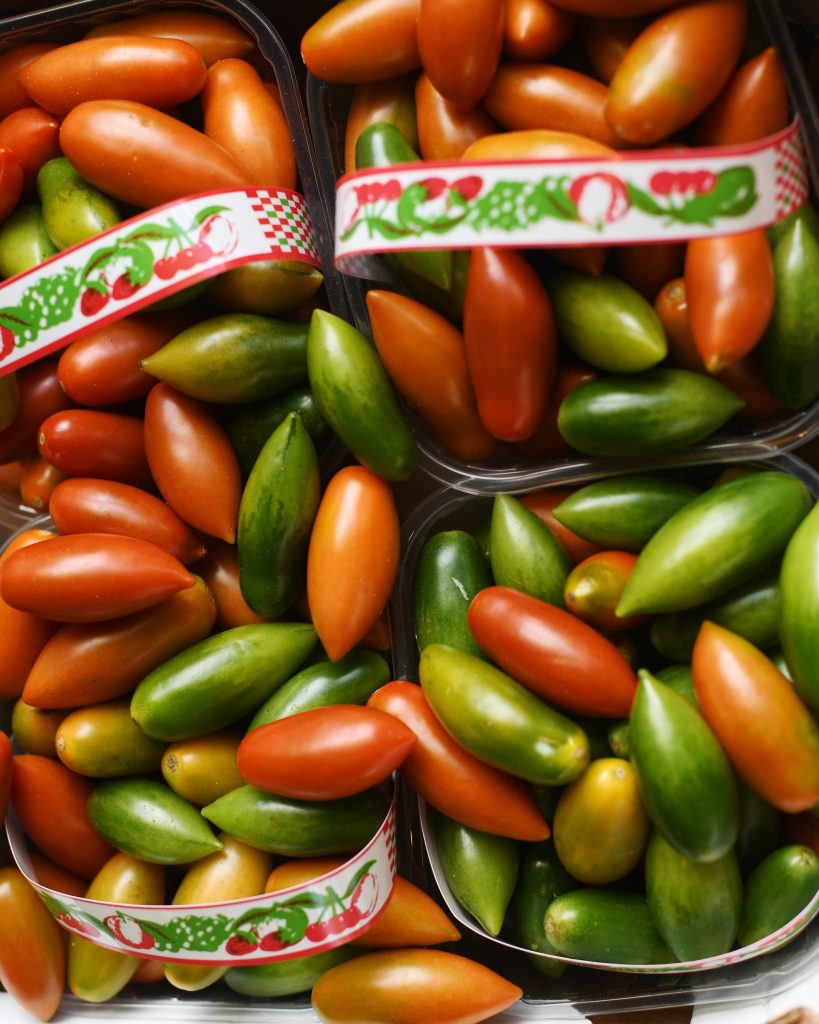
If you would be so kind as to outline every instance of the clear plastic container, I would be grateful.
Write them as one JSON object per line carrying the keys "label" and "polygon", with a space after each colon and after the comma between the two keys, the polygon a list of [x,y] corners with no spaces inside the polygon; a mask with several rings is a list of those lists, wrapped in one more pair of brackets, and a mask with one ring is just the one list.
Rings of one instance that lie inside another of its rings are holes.
{"label": "clear plastic container", "polygon": [[[655,468],[672,463],[676,465],[693,465],[716,460],[763,458],[796,447],[819,433],[819,399],[809,406],[772,420],[757,423],[735,420],[700,443],[677,452],[631,460],[602,458],[573,453],[547,460],[526,460],[508,450],[484,462],[468,462],[455,457],[411,408],[404,407],[419,445],[421,467],[437,480],[472,493],[488,493],[553,481],[576,482],[592,473],[624,471],[630,467]],[[322,188],[332,204],[336,180],[343,174],[345,126],[354,86],[326,83],[308,74],[307,85],[308,113],[319,162]],[[795,111],[800,115],[814,193],[819,192],[819,115],[786,21],[777,0],[756,0],[755,6],[768,38],[778,51]],[[377,281],[341,275],[347,303],[333,310],[353,322],[366,336],[371,336],[364,294],[371,285],[404,291],[382,257],[377,259],[381,272]]]}
{"label": "clear plastic container", "polygon": [[[776,952],[724,967],[691,973],[664,975],[631,975],[570,966],[559,981],[546,978],[528,965],[516,949],[513,937],[490,938],[461,911],[458,923],[474,930],[476,956],[517,981],[524,988],[524,999],[515,1009],[519,1019],[543,1020],[558,1016],[569,1003],[584,1013],[598,1014],[646,1008],[771,997],[797,983],[815,963],[819,948],[819,923],[815,919],[793,942]],[[493,501],[490,496],[459,493],[445,486],[424,500],[403,524],[400,582],[393,597],[392,620],[395,624],[393,650],[396,678],[418,681],[418,651],[415,637],[413,607],[414,581],[421,552],[429,537],[443,530],[473,528],[486,521]],[[434,892],[435,876],[424,850],[423,832],[417,806],[407,805],[413,839],[415,881]],[[815,499],[819,499],[819,473],[794,455],[783,454],[767,462],[765,467],[788,473],[803,481]],[[526,480],[518,479],[506,493],[524,494],[533,490]],[[701,471],[673,467],[674,474],[701,475]],[[728,460],[710,467],[712,478]],[[610,473],[597,473],[586,480],[606,478]],[[444,903],[455,901],[449,893]]]}

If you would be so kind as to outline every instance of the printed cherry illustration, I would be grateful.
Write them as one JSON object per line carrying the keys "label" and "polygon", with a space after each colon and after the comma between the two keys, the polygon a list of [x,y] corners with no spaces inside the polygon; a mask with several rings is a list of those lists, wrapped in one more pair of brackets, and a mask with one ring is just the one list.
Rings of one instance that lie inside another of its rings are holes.
{"label": "printed cherry illustration", "polygon": [[317,921],[308,925],[305,931],[305,937],[311,941],[317,943],[323,941],[329,933],[329,921]]}

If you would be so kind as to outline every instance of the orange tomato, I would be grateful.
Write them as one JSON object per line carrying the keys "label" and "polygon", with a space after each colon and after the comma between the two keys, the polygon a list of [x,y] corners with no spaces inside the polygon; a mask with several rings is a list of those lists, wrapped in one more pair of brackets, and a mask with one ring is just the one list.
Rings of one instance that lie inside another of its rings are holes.
{"label": "orange tomato", "polygon": [[13,491],[19,492],[19,486],[25,466],[25,463],[21,460],[14,460],[0,465],[0,490]]}
{"label": "orange tomato", "polygon": [[612,18],[622,18],[651,13],[678,5],[681,0],[554,0],[558,7],[581,14],[592,16],[604,16]]}
{"label": "orange tomato", "polygon": [[426,160],[456,160],[461,158],[466,150],[478,139],[497,131],[497,126],[479,104],[467,111],[460,111],[437,91],[427,75],[423,74],[418,78],[415,90],[415,102],[417,113],[418,144],[421,156]]}
{"label": "orange tomato", "polygon": [[10,739],[5,732],[0,731],[0,825],[4,821],[11,790],[13,753]]}
{"label": "orange tomato", "polygon": [[202,96],[205,135],[224,148],[234,159],[253,185],[260,187],[295,188],[297,177],[296,159],[289,127],[281,107],[265,87],[259,75],[245,60],[228,59],[217,62],[208,72]]}
{"label": "orange tomato", "polygon": [[685,246],[681,244],[661,243],[619,246],[614,247],[614,258],[618,275],[652,303],[660,290],[666,283],[682,274],[685,256]]}
{"label": "orange tomato", "polygon": [[464,153],[462,159],[468,161],[545,159],[568,159],[587,156],[600,156],[617,157],[614,150],[595,140],[571,132],[531,129],[490,135],[477,140]]}
{"label": "orange tomato", "polygon": [[51,114],[37,107],[25,107],[10,114],[0,122],[0,147],[9,149],[16,157],[22,168],[24,192],[34,193],[37,174],[45,162],[60,155],[59,140],[59,121]]}
{"label": "orange tomato", "polygon": [[614,550],[595,553],[578,563],[568,577],[564,587],[564,597],[566,609],[591,626],[604,632],[618,632],[632,628],[645,620],[645,616],[633,616],[626,618],[618,618],[615,613],[626,582],[632,571],[637,560],[637,555],[631,552]]}
{"label": "orange tomato", "polygon": [[609,248],[601,246],[590,246],[588,247],[569,247],[550,250],[550,254],[555,260],[568,266],[582,270],[594,276],[600,276],[604,269],[609,253]]}
{"label": "orange tomato", "polygon": [[722,90],[739,58],[744,40],[746,20],[746,0],[700,0],[681,6],[653,21],[632,43],[611,80],[605,111],[607,120],[619,136],[637,145],[650,145],[670,136],[699,116]]}
{"label": "orange tomato", "polygon": [[422,0],[418,25],[418,43],[422,66],[436,90],[458,109],[467,110],[475,106],[487,90],[499,61],[503,42],[504,18],[504,0]]}
{"label": "orange tomato", "polygon": [[562,454],[571,450],[558,428],[558,415],[560,406],[565,396],[583,384],[598,377],[597,371],[588,367],[571,364],[564,364],[557,367],[553,389],[540,422],[532,435],[525,440],[510,444],[510,448],[524,457],[540,459]]}
{"label": "orange tomato", "polygon": [[462,334],[446,318],[419,302],[396,293],[371,289],[366,299],[375,344],[384,365],[397,389],[410,405],[416,407],[440,440],[460,458],[468,460],[489,458],[497,449],[497,443],[480,421],[468,369]]}
{"label": "orange tomato", "polygon": [[31,98],[20,82],[18,76],[27,65],[37,58],[55,48],[55,43],[38,42],[15,47],[0,55],[0,118],[4,118],[14,111],[31,105]]}
{"label": "orange tomato", "polygon": [[361,84],[396,77],[414,70],[420,66],[417,32],[421,0],[341,0],[312,24],[301,40],[301,57],[312,75],[330,82]]}
{"label": "orange tomato", "polygon": [[20,494],[23,502],[31,508],[41,511],[47,509],[52,494],[56,486],[65,479],[65,474],[40,456],[32,456],[27,462],[20,483]]}
{"label": "orange tomato", "polygon": [[569,38],[576,23],[575,16],[547,0],[506,0],[504,18],[503,54],[516,61],[540,61],[558,51]]}
{"label": "orange tomato", "polygon": [[697,123],[694,134],[694,142],[700,146],[722,146],[752,142],[777,132],[786,127],[789,120],[789,106],[787,86],[779,64],[776,49],[768,48],[741,66],[734,74],[718,97]]}
{"label": "orange tomato", "polygon": [[581,25],[580,34],[584,50],[595,73],[600,80],[609,84],[628,49],[646,25],[645,19],[639,17],[625,18],[592,17],[584,19]]}
{"label": "orange tomato", "polygon": [[337,660],[353,648],[372,627],[387,602],[397,574],[400,549],[400,534],[395,500],[390,486],[372,472],[361,466],[349,466],[338,471],[329,482],[321,501],[310,538],[307,561],[307,592],[311,618],[323,646],[331,660]]}
{"label": "orange tomato", "polygon": [[66,768],[61,762],[37,755],[15,755],[13,764],[11,802],[15,812],[28,836],[39,848],[41,852],[62,867],[90,880],[114,853],[113,849],[94,829],[87,814],[86,803],[94,787],[91,782]]}
{"label": "orange tomato", "polygon": [[695,239],[688,242],[685,265],[685,282],[691,332],[698,351],[708,371],[713,373],[739,360],[754,348],[764,333],[772,313],[775,296],[775,279],[770,249],[765,229],[757,229],[728,236],[714,236]]}
{"label": "orange tomato", "polygon": [[377,82],[360,84],[354,91],[345,129],[345,172],[356,170],[355,146],[360,133],[371,124],[386,122],[396,126],[412,149],[417,149],[418,139],[413,91],[415,87],[415,75],[408,75]]}
{"label": "orange tomato", "polygon": [[260,616],[249,607],[242,594],[239,581],[238,556],[236,546],[213,538],[208,542],[206,558],[197,566],[197,571],[205,581],[212,594],[216,604],[216,622],[220,630],[269,621],[271,620]]}
{"label": "orange tomato", "polygon": [[573,489],[553,488],[546,489],[522,496],[520,500],[528,508],[535,513],[538,517],[550,530],[565,549],[575,564],[583,561],[601,550],[599,546],[580,537],[557,520],[552,513],[554,509],[573,493]]}
{"label": "orange tomato", "polygon": [[12,867],[0,868],[0,918],[4,922],[0,934],[0,983],[13,999],[28,1012],[43,1021],[49,1021],[57,1011],[62,997],[65,980],[65,956],[60,927],[20,871]]}
{"label": "orange tomato", "polygon": [[86,34],[86,38],[131,35],[184,40],[197,50],[207,65],[226,58],[247,56],[254,50],[254,40],[234,21],[198,10],[171,10],[154,12],[120,21],[109,21],[94,27]]}

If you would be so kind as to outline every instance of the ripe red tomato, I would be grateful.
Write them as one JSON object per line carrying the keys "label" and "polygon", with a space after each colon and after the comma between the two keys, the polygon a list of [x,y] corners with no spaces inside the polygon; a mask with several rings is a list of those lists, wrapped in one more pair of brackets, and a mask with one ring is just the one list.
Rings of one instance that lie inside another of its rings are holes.
{"label": "ripe red tomato", "polygon": [[59,121],[51,114],[37,107],[25,107],[10,114],[0,122],[0,147],[8,149],[17,157],[23,172],[24,191],[31,193],[35,191],[36,178],[40,169],[47,161],[60,155],[59,140]]}
{"label": "ripe red tomato", "polygon": [[65,474],[40,456],[31,456],[27,461],[20,482],[20,495],[24,504],[39,511],[47,510],[51,496],[56,486],[65,478]]}
{"label": "ripe red tomato", "polygon": [[0,433],[0,464],[36,453],[40,425],[47,417],[70,406],[71,402],[60,385],[57,372],[57,359],[46,357],[16,372],[19,397],[19,409],[13,423]]}
{"label": "ripe red tomato", "polygon": [[316,708],[263,725],[248,733],[238,748],[237,763],[239,771],[246,782],[266,791],[290,798],[305,800],[333,800],[359,793],[385,780],[405,759],[415,744],[415,734],[396,718],[375,708],[352,705],[335,705]]}
{"label": "ripe red tomato", "polygon": [[89,409],[69,409],[54,414],[41,423],[38,439],[39,451],[43,458],[69,476],[93,477],[127,483],[140,487],[150,487],[152,483],[145,452],[143,422],[135,417]]}
{"label": "ripe red tomato", "polygon": [[55,48],[55,43],[37,42],[16,47],[0,55],[0,118],[4,118],[13,111],[31,105],[31,99],[17,77],[27,65],[40,56]]}
{"label": "ripe red tomato", "polygon": [[789,106],[787,86],[779,64],[776,49],[768,48],[741,66],[730,80],[723,91],[702,117],[696,126],[694,138],[698,146],[720,146],[747,143],[761,139],[786,127],[789,120]]}
{"label": "ripe red tomato", "polygon": [[23,191],[24,180],[23,169],[16,155],[9,148],[0,148],[0,222],[6,219],[16,206],[20,199]]}
{"label": "ripe red tomato", "polygon": [[562,9],[548,0],[506,0],[504,30],[503,53],[513,60],[525,62],[540,62],[561,48],[573,31],[577,19],[572,13]]}
{"label": "ripe red tomato", "polygon": [[460,110],[469,110],[479,102],[489,86],[498,64],[503,43],[504,23],[504,0],[469,0],[468,8],[459,0],[421,0],[417,33],[420,56],[424,71],[438,92]]}

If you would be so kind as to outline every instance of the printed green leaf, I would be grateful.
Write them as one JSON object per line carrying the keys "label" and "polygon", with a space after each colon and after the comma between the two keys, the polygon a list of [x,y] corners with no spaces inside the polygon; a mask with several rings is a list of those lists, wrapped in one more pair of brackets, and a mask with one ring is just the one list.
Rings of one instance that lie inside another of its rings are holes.
{"label": "printed green leaf", "polygon": [[230,207],[223,205],[214,205],[205,208],[196,213],[192,220],[192,226],[199,226],[212,215],[229,210]]}
{"label": "printed green leaf", "polygon": [[658,203],[647,193],[631,183],[627,183],[627,189],[632,206],[651,216],[659,216],[672,212]]}
{"label": "printed green leaf", "polygon": [[377,861],[373,859],[364,863],[356,872],[350,881],[343,895],[342,899],[347,900],[352,894],[363,876],[369,872],[372,867]]}

